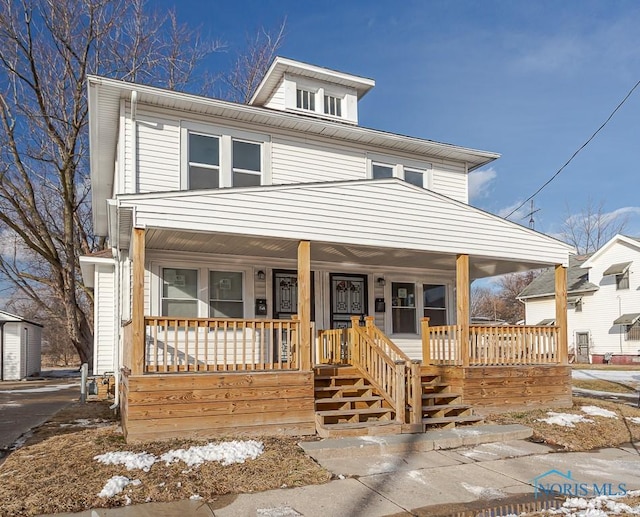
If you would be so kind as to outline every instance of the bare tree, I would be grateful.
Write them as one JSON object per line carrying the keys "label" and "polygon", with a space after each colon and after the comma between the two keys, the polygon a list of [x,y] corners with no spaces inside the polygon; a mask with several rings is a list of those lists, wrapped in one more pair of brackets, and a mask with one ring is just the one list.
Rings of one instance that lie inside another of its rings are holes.
{"label": "bare tree", "polygon": [[0,0],[0,237],[0,279],[9,283],[51,317],[64,319],[66,333],[83,362],[92,362],[92,301],[90,291],[83,286],[77,258],[96,249],[89,217],[88,145],[86,132],[87,108],[85,85],[87,74],[93,73],[172,88],[185,88],[193,77],[202,58],[219,48],[219,42],[203,42],[198,34],[177,23],[173,13],[160,15],[146,10],[143,0]]}
{"label": "bare tree", "polygon": [[472,286],[470,302],[472,317],[485,317],[514,324],[524,319],[524,305],[516,298],[539,274],[541,270],[532,270],[522,273],[514,273],[501,276],[497,280],[497,284],[494,289],[483,286]]}
{"label": "bare tree", "polygon": [[247,36],[246,50],[239,52],[231,69],[224,77],[224,82],[227,88],[226,98],[232,101],[246,104],[250,101],[266,71],[284,40],[286,24],[285,18],[277,30],[271,31],[261,28],[255,36]]}
{"label": "bare tree", "polygon": [[628,223],[628,218],[625,214],[614,211],[609,213],[605,212],[603,202],[595,203],[589,198],[586,204],[578,214],[572,214],[567,204],[566,211],[566,216],[561,228],[561,238],[566,242],[576,247],[578,254],[584,254],[591,253],[597,250],[615,235],[623,232]]}

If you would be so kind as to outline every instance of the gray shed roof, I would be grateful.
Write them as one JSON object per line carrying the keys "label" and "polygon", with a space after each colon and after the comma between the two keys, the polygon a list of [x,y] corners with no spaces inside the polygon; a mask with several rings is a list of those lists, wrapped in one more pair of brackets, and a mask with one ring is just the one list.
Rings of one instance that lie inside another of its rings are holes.
{"label": "gray shed roof", "polygon": [[[576,294],[599,290],[598,286],[588,281],[588,269],[582,269],[580,266],[592,255],[570,255],[569,260],[569,266],[567,272],[567,290],[569,294]],[[555,275],[554,268],[546,269],[535,279],[519,294],[518,299],[524,299],[548,296],[553,296],[555,293]]]}

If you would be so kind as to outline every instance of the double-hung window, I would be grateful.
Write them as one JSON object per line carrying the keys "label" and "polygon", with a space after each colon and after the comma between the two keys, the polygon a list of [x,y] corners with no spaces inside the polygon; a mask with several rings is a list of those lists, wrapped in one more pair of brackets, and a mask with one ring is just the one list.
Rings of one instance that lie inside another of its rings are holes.
{"label": "double-hung window", "polygon": [[441,326],[447,324],[446,305],[446,285],[423,284],[423,291],[424,317],[429,317],[430,319],[429,326]]}
{"label": "double-hung window", "polygon": [[220,188],[220,138],[217,136],[208,135],[191,132],[188,139],[188,190],[215,188]]}
{"label": "double-hung window", "polygon": [[373,162],[372,161],[371,168],[372,179],[377,179],[390,178],[394,176],[394,166],[389,164]]}
{"label": "double-hung window", "polygon": [[232,147],[233,163],[232,186],[236,187],[253,186],[260,185],[262,173],[261,144],[253,142],[238,140],[234,139]]}
{"label": "double-hung window", "polygon": [[198,317],[198,269],[162,268],[162,289],[161,312],[162,316],[175,317]]}
{"label": "double-hung window", "polygon": [[324,113],[335,116],[340,117],[342,116],[341,98],[335,96],[324,94]]}
{"label": "double-hung window", "polygon": [[243,272],[216,271],[209,271],[209,307],[210,317],[215,318],[242,318],[244,314],[243,289]]}
{"label": "double-hung window", "polygon": [[268,183],[270,179],[270,139],[269,135],[231,128],[213,126],[199,123],[183,122],[182,133],[182,174],[180,186],[184,190],[211,189],[221,188],[257,186]]}
{"label": "double-hung window", "polygon": [[616,285],[616,290],[622,290],[629,289],[629,270],[627,269],[626,271],[620,274],[615,275]]}
{"label": "double-hung window", "polygon": [[300,88],[296,88],[296,106],[298,109],[302,109],[310,111],[315,111],[315,92],[306,89]]}
{"label": "double-hung window", "polygon": [[432,167],[429,163],[372,153],[368,154],[367,158],[368,166],[368,170],[367,177],[375,179],[382,179],[395,177],[422,188],[431,188],[432,179],[431,172]]}

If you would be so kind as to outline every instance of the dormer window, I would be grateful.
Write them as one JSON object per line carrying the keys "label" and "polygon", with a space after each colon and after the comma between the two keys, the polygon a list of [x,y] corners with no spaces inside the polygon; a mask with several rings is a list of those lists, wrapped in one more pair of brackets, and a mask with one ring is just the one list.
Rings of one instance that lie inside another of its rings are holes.
{"label": "dormer window", "polygon": [[423,188],[424,186],[424,171],[415,169],[410,169],[406,167],[404,169],[405,181],[416,186]]}
{"label": "dormer window", "polygon": [[315,111],[315,92],[306,89],[298,88],[296,90],[296,106],[298,109],[302,109],[311,111]]}
{"label": "dormer window", "polygon": [[372,174],[372,178],[375,179],[391,178],[394,174],[394,166],[386,164],[372,162],[371,166]]}
{"label": "dormer window", "polygon": [[341,103],[342,99],[338,97],[330,95],[324,95],[324,113],[330,115],[341,117],[342,115]]}

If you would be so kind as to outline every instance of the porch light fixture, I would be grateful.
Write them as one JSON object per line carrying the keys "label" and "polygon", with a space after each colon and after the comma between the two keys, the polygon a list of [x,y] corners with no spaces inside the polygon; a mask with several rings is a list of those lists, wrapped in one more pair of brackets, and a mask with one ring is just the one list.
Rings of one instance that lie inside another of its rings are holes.
{"label": "porch light fixture", "polygon": [[379,277],[377,280],[377,282],[378,286],[382,287],[385,286],[386,282],[384,278],[383,277]]}
{"label": "porch light fixture", "polygon": [[260,280],[264,280],[266,275],[265,274],[264,270],[259,270],[256,274],[257,278]]}

